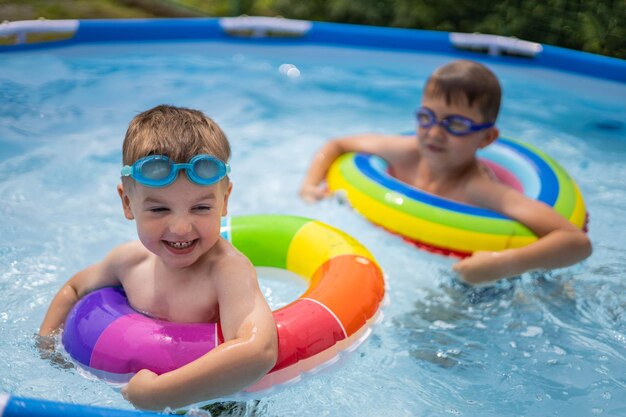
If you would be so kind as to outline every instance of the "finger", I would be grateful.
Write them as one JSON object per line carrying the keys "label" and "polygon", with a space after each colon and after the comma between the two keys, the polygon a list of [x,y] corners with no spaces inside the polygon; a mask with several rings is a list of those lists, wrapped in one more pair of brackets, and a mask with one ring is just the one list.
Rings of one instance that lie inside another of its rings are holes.
{"label": "finger", "polygon": [[124,399],[128,401],[129,401],[128,396],[128,384],[121,389],[121,393]]}

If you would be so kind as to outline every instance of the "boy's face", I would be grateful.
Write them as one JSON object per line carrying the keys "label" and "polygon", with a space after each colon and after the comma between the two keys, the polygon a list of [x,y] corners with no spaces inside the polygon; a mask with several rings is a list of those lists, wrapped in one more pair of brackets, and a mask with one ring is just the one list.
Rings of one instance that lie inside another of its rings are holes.
{"label": "boy's face", "polygon": [[[498,129],[493,127],[460,136],[448,132],[442,125],[436,124],[427,128],[418,127],[417,134],[421,153],[426,160],[437,165],[448,167],[459,167],[473,160],[477,150],[486,146],[493,142],[499,135]],[[477,106],[469,106],[465,100],[448,104],[444,97],[425,97],[424,97],[421,105],[433,111],[438,122],[449,116],[456,115],[462,116],[471,120],[476,124],[487,123]]]}
{"label": "boy's face", "polygon": [[135,219],[139,238],[145,247],[160,258],[169,267],[179,269],[192,266],[216,244],[220,236],[221,217],[227,214],[227,203],[233,185],[223,180],[210,186],[203,186],[192,183],[183,173],[171,185],[160,188],[151,188],[134,183],[131,190],[125,190],[121,184],[118,187],[126,218],[130,220]]}

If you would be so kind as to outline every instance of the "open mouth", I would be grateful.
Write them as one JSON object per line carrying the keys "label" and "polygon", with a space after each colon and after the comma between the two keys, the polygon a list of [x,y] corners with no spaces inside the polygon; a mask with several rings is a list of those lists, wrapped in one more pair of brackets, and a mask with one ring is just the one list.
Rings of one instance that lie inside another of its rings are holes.
{"label": "open mouth", "polygon": [[175,253],[180,254],[187,253],[193,250],[194,247],[197,242],[197,239],[193,240],[187,241],[169,241],[163,240],[164,245],[171,251]]}
{"label": "open mouth", "polygon": [[437,153],[440,153],[445,151],[445,148],[434,144],[428,144],[426,146],[429,151]]}

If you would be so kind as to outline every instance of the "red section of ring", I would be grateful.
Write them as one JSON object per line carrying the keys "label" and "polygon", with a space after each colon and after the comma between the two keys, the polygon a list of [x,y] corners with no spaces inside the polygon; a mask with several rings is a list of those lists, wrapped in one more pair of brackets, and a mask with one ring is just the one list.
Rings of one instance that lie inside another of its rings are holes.
{"label": "red section of ring", "polygon": [[323,306],[313,301],[305,299],[300,299],[287,306],[274,312],[278,337],[278,358],[275,366],[270,372],[278,370],[294,364],[303,359],[310,357],[327,349],[339,341],[345,339],[344,330],[335,317]]}

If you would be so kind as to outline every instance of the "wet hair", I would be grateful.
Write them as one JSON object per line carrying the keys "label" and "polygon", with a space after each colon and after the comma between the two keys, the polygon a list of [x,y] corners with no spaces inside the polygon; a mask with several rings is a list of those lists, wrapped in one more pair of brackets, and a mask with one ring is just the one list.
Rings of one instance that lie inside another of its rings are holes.
{"label": "wet hair", "polygon": [[208,154],[216,157],[227,163],[231,155],[230,146],[226,136],[217,123],[200,111],[192,109],[167,105],[160,105],[136,115],[130,123],[123,142],[122,155],[124,165],[131,165],[139,159],[149,155],[165,155],[176,163],[188,162],[191,158],[199,154]]}
{"label": "wet hair", "polygon": [[448,105],[453,103],[460,104],[476,105],[484,118],[484,122],[495,122],[499,112],[501,97],[501,88],[497,77],[485,66],[477,62],[466,60],[457,60],[443,66],[434,71],[427,81],[424,90],[424,96],[436,98],[443,97]]}

